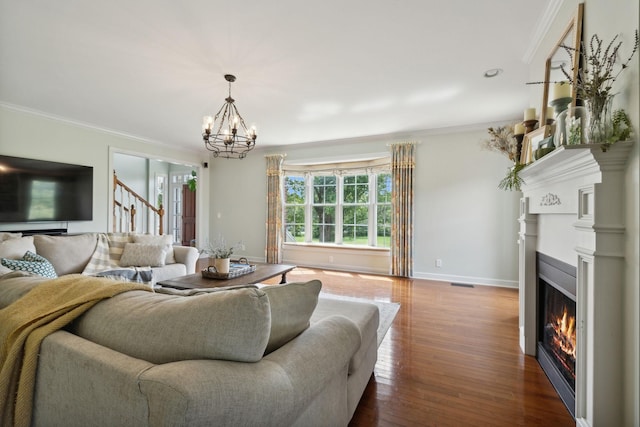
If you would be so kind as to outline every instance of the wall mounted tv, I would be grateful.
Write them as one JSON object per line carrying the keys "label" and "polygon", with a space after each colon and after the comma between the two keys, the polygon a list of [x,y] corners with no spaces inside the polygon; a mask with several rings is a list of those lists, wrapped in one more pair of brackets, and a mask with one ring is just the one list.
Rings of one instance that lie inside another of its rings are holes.
{"label": "wall mounted tv", "polygon": [[0,223],[42,222],[47,221],[92,221],[93,185],[93,167],[14,157],[0,155]]}

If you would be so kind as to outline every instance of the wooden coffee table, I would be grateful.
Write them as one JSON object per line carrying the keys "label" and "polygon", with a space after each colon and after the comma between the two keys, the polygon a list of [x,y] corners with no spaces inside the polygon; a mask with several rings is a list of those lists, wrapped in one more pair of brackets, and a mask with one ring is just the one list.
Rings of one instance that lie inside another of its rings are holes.
{"label": "wooden coffee table", "polygon": [[295,268],[295,265],[257,263],[253,263],[256,267],[255,271],[244,275],[229,279],[212,279],[204,278],[200,272],[194,274],[183,276],[168,280],[163,280],[157,283],[158,285],[180,289],[212,288],[223,287],[233,287],[258,283],[276,276],[281,275],[281,279],[280,283],[286,283],[286,274]]}

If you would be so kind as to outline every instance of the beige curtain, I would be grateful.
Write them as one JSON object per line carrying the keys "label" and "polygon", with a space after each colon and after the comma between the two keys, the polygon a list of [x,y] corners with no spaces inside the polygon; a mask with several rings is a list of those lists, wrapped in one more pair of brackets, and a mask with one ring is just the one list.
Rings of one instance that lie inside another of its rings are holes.
{"label": "beige curtain", "polygon": [[391,242],[391,274],[395,276],[410,277],[413,273],[413,255],[414,189],[415,149],[415,143],[399,143],[391,145],[392,157],[391,163],[392,183],[392,219]]}
{"label": "beige curtain", "polygon": [[266,263],[277,264],[281,262],[282,224],[282,166],[284,155],[279,154],[266,156],[267,168],[266,166],[267,182],[267,212],[266,235]]}

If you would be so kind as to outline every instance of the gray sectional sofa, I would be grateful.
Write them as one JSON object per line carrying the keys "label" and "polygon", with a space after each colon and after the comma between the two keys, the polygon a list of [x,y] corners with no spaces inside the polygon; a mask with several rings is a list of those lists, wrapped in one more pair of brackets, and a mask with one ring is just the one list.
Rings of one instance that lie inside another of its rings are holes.
{"label": "gray sectional sofa", "polygon": [[[34,394],[32,426],[346,426],[351,418],[373,371],[377,358],[378,308],[373,304],[317,297],[322,285],[317,281],[219,291],[184,291],[161,289],[151,292],[139,290],[125,292],[100,302],[68,326],[46,337],[40,349]],[[47,279],[15,272],[0,276],[0,309],[10,304]]]}
{"label": "gray sectional sofa", "polygon": [[[58,236],[42,235],[23,236],[19,233],[7,233],[0,232],[0,258],[20,259],[28,251],[34,252],[48,260],[53,266],[58,276],[84,272],[95,257],[101,237],[107,241],[107,245],[103,270],[113,271],[117,266],[125,248],[129,242],[131,249],[141,248],[147,250],[147,258],[152,255],[148,250],[155,247],[164,246],[165,250],[162,262],[155,262],[151,259],[139,259],[139,263],[134,262],[125,267],[151,267],[153,281],[155,282],[194,273],[199,255],[197,248],[190,247],[169,245],[172,236],[157,236],[128,233],[86,233],[74,235],[62,235]],[[0,274],[9,272],[8,268],[0,265]],[[112,259],[111,265],[107,267],[109,254]],[[98,273],[102,269],[96,269],[90,273]],[[151,246],[151,242],[159,244]]]}

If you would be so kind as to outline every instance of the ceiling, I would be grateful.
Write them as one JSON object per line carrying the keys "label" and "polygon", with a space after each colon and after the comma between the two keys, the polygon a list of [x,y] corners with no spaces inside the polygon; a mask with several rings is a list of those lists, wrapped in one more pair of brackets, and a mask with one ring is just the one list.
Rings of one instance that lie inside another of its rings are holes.
{"label": "ceiling", "polygon": [[[226,98],[229,86],[222,75],[230,73],[238,77],[230,90],[245,121],[258,127],[257,146],[271,146],[482,124],[520,117],[529,100],[527,52],[531,47],[546,7],[554,0],[546,0],[536,9],[526,0],[346,0],[300,1],[125,0],[93,1],[0,0],[0,103],[173,146],[204,151],[201,135],[202,116],[216,113]],[[497,67],[505,71],[493,79],[484,78],[484,72]]]}

